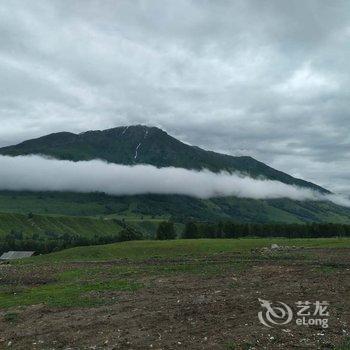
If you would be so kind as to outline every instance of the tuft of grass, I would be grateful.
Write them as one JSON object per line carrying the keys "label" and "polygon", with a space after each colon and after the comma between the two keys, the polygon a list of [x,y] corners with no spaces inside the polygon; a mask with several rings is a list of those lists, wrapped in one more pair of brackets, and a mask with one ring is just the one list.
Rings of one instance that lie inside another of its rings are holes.
{"label": "tuft of grass", "polygon": [[252,344],[247,342],[243,344],[240,346],[237,345],[236,342],[230,341],[225,345],[225,349],[228,350],[234,350],[238,349],[247,350],[254,348]]}
{"label": "tuft of grass", "polygon": [[232,341],[228,342],[225,346],[225,349],[228,350],[234,350],[238,349],[238,348],[236,343]]}
{"label": "tuft of grass", "polygon": [[325,265],[321,265],[323,266],[316,267],[315,270],[322,273],[327,275],[335,273],[339,271],[339,268],[335,267],[337,266]]}
{"label": "tuft of grass", "polygon": [[350,337],[347,337],[339,346],[334,349],[336,350],[350,350]]}
{"label": "tuft of grass", "polygon": [[19,293],[12,294],[4,293],[5,292],[0,293],[0,308],[8,308],[16,306],[21,306],[32,305],[42,303],[49,306],[58,307],[90,307],[104,304],[107,302],[95,296],[88,295],[89,292],[122,291],[135,291],[143,286],[139,283],[122,280],[112,280],[108,281],[82,284],[74,283],[63,283],[43,285],[36,287],[28,288]]}
{"label": "tuft of grass", "polygon": [[12,324],[16,324],[18,322],[19,316],[18,314],[13,312],[8,312],[10,313],[6,313],[3,317],[5,321]]}

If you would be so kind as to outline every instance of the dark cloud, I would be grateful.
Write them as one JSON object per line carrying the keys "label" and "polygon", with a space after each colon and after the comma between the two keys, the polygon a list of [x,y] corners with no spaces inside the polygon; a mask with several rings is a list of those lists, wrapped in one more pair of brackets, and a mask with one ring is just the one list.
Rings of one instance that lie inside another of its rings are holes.
{"label": "dark cloud", "polygon": [[347,182],[349,147],[350,78],[348,74],[350,58],[350,3],[345,0],[307,0],[303,2],[284,0],[187,1],[55,0],[14,0],[0,3],[0,146],[52,132],[63,130],[78,132],[90,129],[101,129],[120,125],[141,123],[160,126],[186,142],[233,154],[249,154],[275,167],[332,189],[350,192]]}

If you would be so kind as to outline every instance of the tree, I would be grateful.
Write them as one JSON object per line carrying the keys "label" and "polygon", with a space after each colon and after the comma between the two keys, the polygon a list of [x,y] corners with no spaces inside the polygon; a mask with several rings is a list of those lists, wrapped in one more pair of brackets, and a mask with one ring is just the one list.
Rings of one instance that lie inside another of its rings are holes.
{"label": "tree", "polygon": [[192,222],[188,222],[185,227],[182,237],[186,239],[189,239],[198,238],[198,229],[196,223]]}
{"label": "tree", "polygon": [[223,238],[224,234],[224,226],[222,222],[220,221],[217,226],[216,235],[217,238]]}
{"label": "tree", "polygon": [[122,230],[119,235],[119,240],[122,241],[126,241],[137,240],[142,239],[142,235],[137,231],[132,229],[129,227],[127,227]]}
{"label": "tree", "polygon": [[176,237],[176,233],[174,227],[174,223],[172,222],[163,221],[159,223],[156,234],[156,239],[159,240],[164,240],[175,239]]}

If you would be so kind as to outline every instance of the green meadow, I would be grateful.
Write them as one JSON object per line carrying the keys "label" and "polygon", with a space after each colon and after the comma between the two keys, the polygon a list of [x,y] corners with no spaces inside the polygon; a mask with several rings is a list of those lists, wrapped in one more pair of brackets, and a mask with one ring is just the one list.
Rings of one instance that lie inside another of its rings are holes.
{"label": "green meadow", "polygon": [[[112,302],[114,300],[101,298],[98,293],[123,291],[130,292],[143,288],[143,277],[160,276],[178,274],[199,274],[207,276],[246,269],[257,259],[261,261],[265,260],[278,259],[282,261],[301,260],[306,263],[314,258],[311,248],[350,248],[350,238],[287,239],[283,238],[264,239],[260,238],[243,238],[241,239],[210,239],[155,241],[151,240],[123,242],[105,245],[80,247],[68,249],[19,261],[15,261],[3,267],[7,273],[0,288],[0,308],[6,308],[37,304],[44,304],[55,307],[90,307]],[[281,246],[296,247],[288,252],[282,251],[273,252],[267,256],[255,255],[254,249],[268,247],[274,243]],[[304,247],[305,251],[297,248]]]}
{"label": "green meadow", "polygon": [[205,239],[157,241],[152,240],[140,241],[122,242],[113,244],[83,247],[77,247],[33,258],[26,260],[26,263],[33,263],[65,261],[67,262],[96,260],[103,261],[122,259],[138,260],[154,258],[168,259],[187,256],[192,257],[210,256],[222,253],[230,253],[237,252],[239,253],[248,252],[252,249],[265,247],[275,243],[282,246],[290,246],[310,248],[350,248],[350,238],[318,238],[314,239],[310,238],[291,239],[285,238],[242,238],[238,239]]}

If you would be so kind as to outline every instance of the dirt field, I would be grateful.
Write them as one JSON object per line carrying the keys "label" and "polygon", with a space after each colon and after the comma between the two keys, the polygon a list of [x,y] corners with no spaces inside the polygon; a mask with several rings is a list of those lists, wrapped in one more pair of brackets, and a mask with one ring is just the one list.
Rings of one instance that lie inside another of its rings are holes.
{"label": "dirt field", "polygon": [[[94,290],[86,292],[85,296],[101,302],[99,306],[62,307],[52,306],[48,303],[6,308],[0,310],[0,348],[9,349],[350,349],[350,249],[299,249],[288,255],[284,252],[270,255],[265,252],[255,252],[249,255],[224,254],[198,259],[149,260],[128,263],[124,261],[72,263],[42,266],[23,266],[1,265],[0,270],[1,285],[6,286],[38,286],[52,283],[58,274],[94,268],[95,274],[88,274],[93,280],[98,272],[99,279],[105,280],[117,275],[139,283],[142,287],[132,290]],[[325,329],[320,326],[299,326],[295,324],[296,301],[329,301],[329,327]],[[259,323],[258,312],[262,310],[258,298],[276,302],[281,301],[291,306],[294,312],[294,319],[290,323],[269,328]]]}

